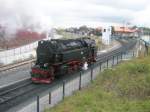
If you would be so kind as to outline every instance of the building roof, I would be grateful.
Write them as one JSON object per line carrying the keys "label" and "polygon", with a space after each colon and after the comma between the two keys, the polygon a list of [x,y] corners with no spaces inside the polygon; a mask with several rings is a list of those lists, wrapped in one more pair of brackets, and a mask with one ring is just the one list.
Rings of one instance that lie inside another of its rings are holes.
{"label": "building roof", "polygon": [[96,30],[101,31],[102,31],[103,28],[101,27],[97,27]]}
{"label": "building roof", "polygon": [[114,29],[115,32],[126,33],[134,33],[139,31],[137,29],[133,29],[128,27],[125,27],[115,26]]}

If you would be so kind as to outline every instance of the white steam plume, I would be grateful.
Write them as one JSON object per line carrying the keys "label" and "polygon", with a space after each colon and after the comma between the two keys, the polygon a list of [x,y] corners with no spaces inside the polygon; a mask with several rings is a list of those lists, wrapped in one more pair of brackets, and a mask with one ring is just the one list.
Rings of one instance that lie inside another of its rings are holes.
{"label": "white steam plume", "polygon": [[0,0],[0,26],[4,27],[7,32],[5,33],[8,34],[12,34],[19,29],[25,29],[33,31],[41,32],[45,31],[50,30],[52,24],[51,23],[51,18],[49,13],[47,9],[48,9],[48,4],[47,6],[48,1],[44,0]]}

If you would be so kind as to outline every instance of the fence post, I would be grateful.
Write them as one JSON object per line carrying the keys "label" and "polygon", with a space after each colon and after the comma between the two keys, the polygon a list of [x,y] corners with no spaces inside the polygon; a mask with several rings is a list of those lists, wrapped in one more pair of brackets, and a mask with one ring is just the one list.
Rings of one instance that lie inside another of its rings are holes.
{"label": "fence post", "polygon": [[113,57],[113,61],[112,66],[114,66],[114,55]]}
{"label": "fence post", "polygon": [[108,58],[107,60],[107,70],[108,68]]}
{"label": "fence post", "polygon": [[21,54],[21,47],[20,49],[20,56]]}
{"label": "fence post", "polygon": [[118,56],[118,64],[120,61],[120,53]]}
{"label": "fence post", "polygon": [[80,70],[80,72],[79,83],[79,90],[81,90],[81,74],[82,74]]}
{"label": "fence post", "polygon": [[63,81],[63,100],[65,96],[65,81]]}
{"label": "fence post", "polygon": [[93,64],[91,67],[91,84],[93,81]]}
{"label": "fence post", "polygon": [[133,52],[133,58],[134,56],[134,50]]}
{"label": "fence post", "polygon": [[49,92],[49,104],[51,104],[51,92]]}
{"label": "fence post", "polygon": [[101,73],[101,68],[102,70],[101,65],[102,65],[100,61],[100,69],[99,67]]}
{"label": "fence post", "polygon": [[13,53],[15,57],[15,50],[14,48],[13,52],[14,50],[14,53]]}
{"label": "fence post", "polygon": [[120,54],[118,54],[118,64],[120,60]]}
{"label": "fence post", "polygon": [[117,65],[118,63],[118,53],[117,55]]}
{"label": "fence post", "polygon": [[122,55],[123,53],[121,51],[121,61],[122,59]]}
{"label": "fence post", "polygon": [[37,112],[40,112],[39,107],[39,96],[37,96]]}

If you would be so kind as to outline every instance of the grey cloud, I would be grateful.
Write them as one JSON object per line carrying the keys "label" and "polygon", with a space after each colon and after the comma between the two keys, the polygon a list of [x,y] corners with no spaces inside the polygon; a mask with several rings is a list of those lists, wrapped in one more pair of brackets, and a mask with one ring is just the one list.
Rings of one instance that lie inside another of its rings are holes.
{"label": "grey cloud", "polygon": [[87,2],[89,2],[87,3],[98,5],[102,5],[112,7],[119,9],[121,8],[122,9],[126,9],[134,11],[140,11],[144,9],[146,7],[147,7],[150,2],[149,0],[82,0]]}
{"label": "grey cloud", "polygon": [[[13,24],[20,27],[33,25],[33,26],[37,27],[37,23],[39,26],[43,26],[47,28],[50,28],[53,24],[53,26],[57,26],[62,25],[62,26],[80,24],[85,24],[94,23],[94,24],[102,22],[107,23],[107,22],[116,23],[120,23],[120,25],[123,21],[132,22],[135,24],[139,22],[144,23],[149,23],[149,14],[148,16],[149,9],[146,8],[150,6],[150,2],[147,0],[94,0],[43,0],[25,0],[27,1],[21,0],[0,0],[0,23],[9,24]],[[137,17],[139,18],[137,21]]]}

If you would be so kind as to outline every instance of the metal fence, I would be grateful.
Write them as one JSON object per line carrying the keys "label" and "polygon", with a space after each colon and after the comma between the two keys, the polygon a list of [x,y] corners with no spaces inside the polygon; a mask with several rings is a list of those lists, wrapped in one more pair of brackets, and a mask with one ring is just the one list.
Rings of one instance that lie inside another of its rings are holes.
{"label": "metal fence", "polygon": [[[133,51],[129,51],[122,53],[122,52],[108,58],[104,60],[102,60],[96,63],[87,70],[86,71],[82,71],[78,73],[77,73],[70,78],[62,81],[61,83],[54,87],[50,90],[47,90],[47,92],[41,95],[34,98],[32,102],[28,102],[28,105],[23,107],[23,108],[18,110],[18,111],[15,110],[15,112],[42,112],[44,111],[44,109],[52,107],[57,104],[57,103],[61,101],[66,97],[71,95],[75,92],[74,91],[80,90],[85,87],[90,83],[99,75],[100,75],[100,72],[104,71],[104,70],[112,67],[116,65],[120,62],[125,59],[130,59],[134,57],[135,56],[135,52]],[[13,110],[10,111],[13,112]]]}
{"label": "metal fence", "polygon": [[0,64],[9,64],[15,62],[13,61],[21,60],[25,60],[26,59],[31,57],[29,56],[33,56],[36,54],[33,52],[36,47],[37,47],[38,43],[39,42],[34,42],[34,43],[27,45],[17,48],[3,51],[0,52]]}

